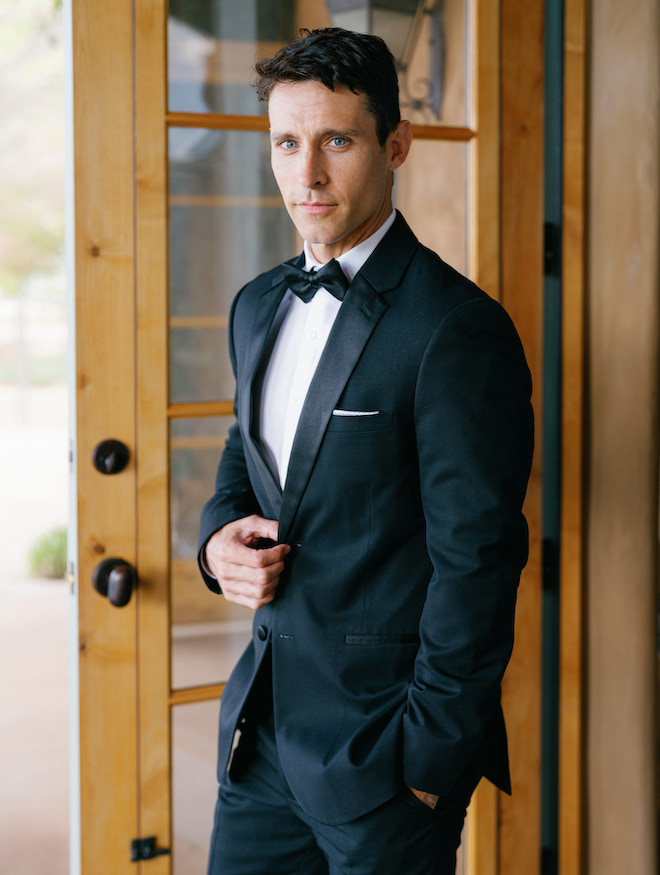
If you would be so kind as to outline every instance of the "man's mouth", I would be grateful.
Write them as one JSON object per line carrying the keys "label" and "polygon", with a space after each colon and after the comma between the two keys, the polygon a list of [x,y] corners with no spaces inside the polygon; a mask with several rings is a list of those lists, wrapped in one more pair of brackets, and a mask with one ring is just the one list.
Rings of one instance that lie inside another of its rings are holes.
{"label": "man's mouth", "polygon": [[311,202],[299,202],[296,206],[309,215],[322,215],[332,209],[336,205],[331,203]]}

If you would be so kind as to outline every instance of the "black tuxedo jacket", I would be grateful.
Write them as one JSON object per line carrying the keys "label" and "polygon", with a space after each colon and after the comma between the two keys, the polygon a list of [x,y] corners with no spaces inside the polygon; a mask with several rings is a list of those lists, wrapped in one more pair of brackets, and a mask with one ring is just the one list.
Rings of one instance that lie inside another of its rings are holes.
{"label": "black tuxedo jacket", "polygon": [[[274,601],[255,613],[253,638],[222,694],[219,773],[224,774],[234,734],[266,649],[271,648],[275,726],[281,763],[293,793],[308,814],[325,823],[347,822],[385,802],[406,784],[442,796],[450,795],[470,762],[478,755],[485,775],[510,792],[505,730],[500,703],[500,683],[512,649],[517,585],[527,557],[527,528],[521,510],[531,464],[533,436],[529,373],[515,327],[499,305],[417,241],[401,215],[352,282],[337,317],[302,410],[283,492],[264,460],[253,430],[253,383],[260,370],[267,334],[286,287],[279,267],[243,287],[232,306],[229,345],[237,384],[234,423],[220,462],[215,494],[203,509],[199,551],[222,525],[253,513],[279,521],[279,540],[293,546]],[[204,574],[208,586],[219,593],[218,582]]]}

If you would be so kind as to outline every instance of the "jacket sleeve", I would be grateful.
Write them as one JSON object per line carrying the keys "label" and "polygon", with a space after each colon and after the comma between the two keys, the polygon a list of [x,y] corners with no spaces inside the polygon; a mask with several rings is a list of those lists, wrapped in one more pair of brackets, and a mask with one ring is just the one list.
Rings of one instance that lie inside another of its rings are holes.
{"label": "jacket sleeve", "polygon": [[415,404],[416,435],[428,551],[433,568],[420,623],[420,644],[404,717],[404,780],[412,786],[442,796],[447,795],[479,746],[489,724],[500,709],[500,684],[512,650],[517,585],[527,559],[528,533],[522,510],[533,452],[533,419],[530,402],[531,380],[518,336],[504,310],[490,298],[477,298],[457,306],[441,323],[428,347],[418,377]]}
{"label": "jacket sleeve", "polygon": [[[221,457],[217,473],[214,494],[202,509],[198,550],[198,564],[203,577],[208,587],[214,592],[221,593],[217,580],[209,574],[204,562],[204,552],[209,539],[226,524],[256,513],[260,513],[260,507],[252,489],[246,464],[240,427],[237,421],[230,428],[226,444]],[[229,322],[229,348],[232,367],[235,377],[237,376],[236,352],[234,341],[234,316],[240,292],[232,306]]]}

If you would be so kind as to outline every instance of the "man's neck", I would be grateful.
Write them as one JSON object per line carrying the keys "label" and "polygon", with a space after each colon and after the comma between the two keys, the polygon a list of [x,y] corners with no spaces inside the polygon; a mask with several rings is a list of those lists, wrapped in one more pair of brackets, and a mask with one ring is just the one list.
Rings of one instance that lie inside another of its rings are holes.
{"label": "man's neck", "polygon": [[[390,214],[380,226],[367,238],[339,255],[337,259],[344,273],[350,281],[361,268],[390,229],[396,217],[396,211],[392,210]],[[309,271],[312,267],[319,268],[324,264],[316,259],[311,245],[304,241],[305,267]]]}

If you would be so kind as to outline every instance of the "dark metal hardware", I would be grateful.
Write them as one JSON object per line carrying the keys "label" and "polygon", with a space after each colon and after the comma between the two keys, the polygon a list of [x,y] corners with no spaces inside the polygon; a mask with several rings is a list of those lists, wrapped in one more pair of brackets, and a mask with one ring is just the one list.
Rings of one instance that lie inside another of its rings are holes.
{"label": "dark metal hardware", "polygon": [[123,607],[129,603],[136,580],[136,576],[134,570],[130,564],[121,558],[111,557],[100,562],[94,570],[92,581],[94,587],[99,594],[106,597],[116,607]]}
{"label": "dark metal hardware", "polygon": [[560,276],[561,272],[562,258],[562,229],[560,225],[547,221],[544,225],[544,274],[550,276]]}
{"label": "dark metal hardware", "polygon": [[559,564],[560,560],[559,551],[559,545],[556,540],[549,538],[542,539],[542,581],[544,591],[558,591],[559,587]]}
{"label": "dark metal hardware", "polygon": [[128,463],[130,455],[128,447],[120,441],[115,439],[108,439],[99,443],[95,448],[92,455],[92,461],[95,468],[102,474],[110,475],[119,473],[125,469]]}
{"label": "dark metal hardware", "polygon": [[148,860],[160,856],[168,855],[171,853],[170,849],[158,849],[156,846],[156,837],[151,837],[140,839],[135,839],[131,841],[131,861],[136,862],[144,860]]}

